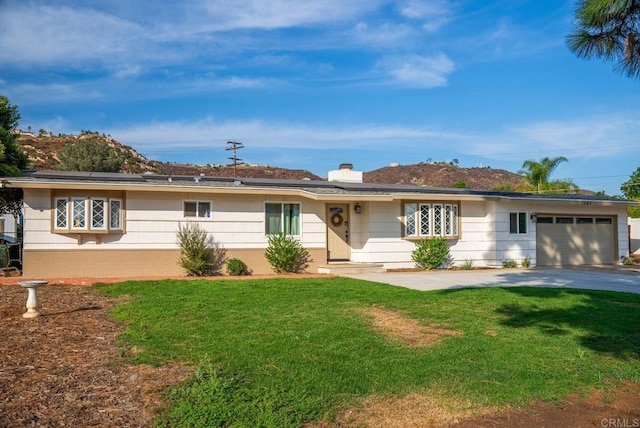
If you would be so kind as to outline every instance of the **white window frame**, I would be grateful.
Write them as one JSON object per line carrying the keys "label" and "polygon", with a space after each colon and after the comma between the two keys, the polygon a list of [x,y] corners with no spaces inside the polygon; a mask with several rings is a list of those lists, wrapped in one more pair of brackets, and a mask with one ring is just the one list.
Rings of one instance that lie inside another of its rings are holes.
{"label": "white window frame", "polygon": [[[88,230],[89,228],[90,220],[88,215],[89,211],[89,203],[88,205],[89,198],[83,197],[72,197],[71,202],[70,212],[71,226],[70,224],[72,230]],[[80,226],[76,226],[76,202],[81,202],[84,207],[83,221],[84,225]]]}
{"label": "white window frame", "polygon": [[[266,236],[273,234],[281,233],[285,233],[285,205],[298,205],[298,225],[297,223],[298,232],[297,234],[287,233],[288,236],[297,237],[302,237],[302,227],[303,223],[302,219],[303,215],[302,207],[302,203],[298,202],[284,201],[266,201],[264,204],[264,220],[265,224],[264,231]],[[267,217],[267,205],[280,205],[280,230],[277,232],[269,231],[267,230],[269,225]]]}
{"label": "white window frame", "polygon": [[[89,225],[89,229],[96,230],[106,230],[108,229],[107,225],[109,220],[108,210],[109,208],[108,203],[108,199],[100,197],[98,198],[89,198],[90,213],[89,218],[90,223]],[[103,216],[103,226],[95,226],[94,223],[95,219],[94,212],[94,202],[98,201],[102,202]]]}
{"label": "white window frame", "polygon": [[[53,218],[54,225],[54,229],[63,230],[67,230],[69,227],[69,199],[65,197],[56,197],[54,200],[54,220]],[[63,202],[64,212],[64,225],[59,227],[58,223],[58,219],[59,209],[58,202]]]}
{"label": "white window frame", "polygon": [[[108,201],[108,226],[109,230],[119,231],[123,230],[123,215],[124,211],[123,206],[123,200],[116,198],[110,198]],[[117,202],[119,204],[118,213],[118,217],[119,223],[116,227],[112,226],[113,213],[112,204],[113,202]]]}
{"label": "white window frame", "polygon": [[[403,204],[403,236],[413,238],[432,237],[437,236],[452,239],[459,239],[459,203],[454,203],[425,201],[423,202],[408,202]],[[439,212],[439,222],[436,224],[436,212]],[[423,219],[429,222],[426,226]]]}
{"label": "white window frame", "polygon": [[[509,211],[509,235],[527,235],[529,232],[528,217],[528,213],[523,211]],[[520,225],[521,215],[524,219],[524,226],[525,230],[522,232]],[[512,219],[515,214],[515,231],[512,230]]]}
{"label": "white window frame", "polygon": [[[124,232],[124,209],[123,200],[119,198],[109,198],[101,197],[55,197],[53,200],[53,207],[52,211],[53,219],[53,231],[57,232],[100,233],[106,233],[110,231],[119,232]],[[97,226],[94,223],[94,202],[101,201],[103,205],[103,226]],[[111,223],[113,212],[111,203],[117,201],[119,205],[119,222],[118,227],[111,227]],[[76,206],[84,208],[84,226],[75,226]],[[64,227],[58,224],[58,217],[63,206],[65,211],[64,215],[65,223]],[[64,204],[59,205],[60,201]]]}
{"label": "white window frame", "polygon": [[[182,206],[183,217],[187,219],[212,219],[213,208],[213,204],[211,201],[203,200],[184,200]],[[186,203],[191,203],[195,204],[195,216],[187,216],[186,207]],[[209,207],[208,212],[208,216],[200,216],[200,204],[208,204]]]}

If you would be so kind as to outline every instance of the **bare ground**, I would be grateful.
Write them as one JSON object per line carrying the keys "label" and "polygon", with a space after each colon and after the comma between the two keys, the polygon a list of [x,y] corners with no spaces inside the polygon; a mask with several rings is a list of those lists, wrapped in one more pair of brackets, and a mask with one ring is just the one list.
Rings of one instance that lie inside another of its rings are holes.
{"label": "bare ground", "polygon": [[[124,328],[112,320],[109,314],[113,301],[82,286],[67,284],[45,286],[39,290],[41,318],[23,319],[27,294],[23,288],[14,284],[0,286],[0,427],[52,427],[57,426],[140,427],[152,426],[154,417],[164,405],[162,391],[168,386],[181,382],[193,372],[191,368],[177,365],[158,368],[128,365],[115,337]],[[416,394],[404,397],[366,397],[358,406],[339,415],[336,424],[310,424],[317,427],[339,426],[370,427],[427,427],[431,426],[466,427],[623,427],[640,426],[640,384],[626,382],[604,391],[595,391],[588,396],[573,396],[558,404],[536,403],[524,408],[500,412],[480,411],[468,403]],[[378,320],[379,327],[398,340],[408,340],[408,346],[423,346],[447,335],[460,333],[442,326],[417,326],[428,339],[411,336],[407,339],[396,335],[416,326],[413,321],[393,312],[373,307],[367,315]]]}

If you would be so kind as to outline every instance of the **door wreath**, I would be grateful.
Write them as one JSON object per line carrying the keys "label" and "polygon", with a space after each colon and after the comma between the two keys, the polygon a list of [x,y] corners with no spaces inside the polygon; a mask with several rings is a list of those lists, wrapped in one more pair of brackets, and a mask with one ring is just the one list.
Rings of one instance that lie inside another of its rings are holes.
{"label": "door wreath", "polygon": [[344,221],[344,220],[341,214],[337,213],[336,213],[331,216],[331,223],[334,227],[338,227],[342,225]]}

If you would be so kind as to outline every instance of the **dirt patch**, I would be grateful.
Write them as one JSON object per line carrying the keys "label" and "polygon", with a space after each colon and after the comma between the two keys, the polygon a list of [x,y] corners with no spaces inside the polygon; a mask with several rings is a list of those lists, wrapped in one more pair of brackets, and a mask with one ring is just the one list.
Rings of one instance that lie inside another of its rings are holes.
{"label": "dirt patch", "polygon": [[445,399],[428,395],[412,394],[404,397],[369,397],[361,401],[356,408],[338,415],[335,426],[352,427],[416,428],[421,427],[432,427],[450,423],[456,424],[462,419],[479,413],[470,403],[451,399]]}
{"label": "dirt patch", "polygon": [[465,419],[457,422],[441,424],[445,427],[468,428],[508,428],[543,427],[547,428],[586,427],[640,427],[640,384],[627,381],[607,391],[595,390],[588,396],[573,395],[557,404],[539,402],[527,407],[500,413],[489,414],[479,417]]}
{"label": "dirt patch", "polygon": [[399,312],[376,307],[371,307],[363,310],[364,314],[372,318],[372,323],[375,329],[391,339],[401,341],[408,346],[412,347],[430,345],[435,343],[447,336],[461,336],[463,333],[459,331],[444,328],[438,325],[425,326],[417,320],[405,317]]}
{"label": "dirt patch", "polygon": [[0,338],[0,427],[57,426],[110,426],[131,427],[150,426],[157,409],[164,405],[162,392],[166,387],[186,379],[193,371],[189,368],[177,365],[156,368],[147,366],[133,366],[125,364],[123,350],[118,347],[116,336],[124,328],[112,321],[109,312],[113,305],[111,300],[84,287],[75,285],[48,285],[39,289],[39,311],[43,316],[31,319],[23,319],[27,295],[26,290],[16,285],[0,285],[0,320],[2,327]]}

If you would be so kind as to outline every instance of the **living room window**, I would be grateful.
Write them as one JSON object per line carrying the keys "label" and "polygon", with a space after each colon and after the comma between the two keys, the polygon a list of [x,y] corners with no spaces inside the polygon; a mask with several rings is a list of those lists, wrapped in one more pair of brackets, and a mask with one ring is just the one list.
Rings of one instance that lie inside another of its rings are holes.
{"label": "living room window", "polygon": [[409,237],[424,237],[437,236],[454,238],[459,236],[459,220],[458,216],[459,208],[458,204],[434,202],[422,202],[418,203],[408,203],[404,204],[404,236]]}
{"label": "living room window", "polygon": [[284,233],[288,235],[299,236],[301,233],[301,218],[300,213],[301,211],[299,203],[265,203],[265,234],[271,234]]}

